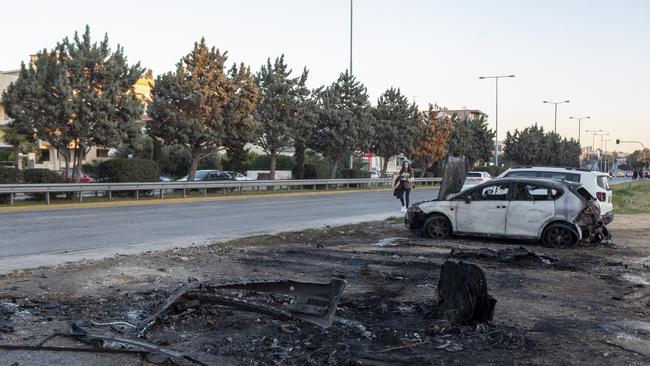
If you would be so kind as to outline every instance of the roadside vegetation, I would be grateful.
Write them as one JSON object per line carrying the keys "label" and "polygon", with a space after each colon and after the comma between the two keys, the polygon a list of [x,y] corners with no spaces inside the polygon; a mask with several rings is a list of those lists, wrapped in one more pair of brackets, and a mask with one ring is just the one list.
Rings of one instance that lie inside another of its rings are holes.
{"label": "roadside vegetation", "polygon": [[613,187],[614,195],[614,206],[617,214],[627,214],[650,213],[650,181],[644,180],[646,181],[640,181],[620,184]]}

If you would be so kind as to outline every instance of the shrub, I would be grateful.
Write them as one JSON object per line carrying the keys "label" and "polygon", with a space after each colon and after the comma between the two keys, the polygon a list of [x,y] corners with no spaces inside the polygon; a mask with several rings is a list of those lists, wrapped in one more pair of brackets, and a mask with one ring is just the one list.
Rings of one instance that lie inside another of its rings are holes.
{"label": "shrub", "polygon": [[31,184],[54,183],[62,183],[63,181],[62,177],[54,171],[47,169],[34,168],[36,169],[27,169],[23,171],[24,182]]}
{"label": "shrub", "polygon": [[[271,155],[259,155],[254,158],[251,163],[250,170],[269,170],[271,163]],[[276,163],[276,170],[292,170],[295,165],[295,160],[292,156],[282,155],[278,155]]]}
{"label": "shrub", "polygon": [[[65,181],[63,177],[62,177],[54,171],[47,169],[33,168],[35,169],[27,169],[23,171],[24,182],[31,184],[61,183]],[[45,199],[46,194],[42,193],[32,193],[27,196],[40,200]]]}
{"label": "shrub", "polygon": [[348,179],[350,179],[367,178],[366,174],[360,170],[356,169],[342,169],[340,173],[341,178]]}
{"label": "shrub", "polygon": [[[317,167],[313,164],[305,164],[304,167],[304,179],[318,179],[318,172]],[[295,166],[292,170],[292,175],[297,178],[297,170]]]}
{"label": "shrub", "polygon": [[159,181],[159,168],[157,163],[153,160],[141,159],[112,159],[103,162],[98,165],[98,176],[100,181],[107,182],[155,182]]}
{"label": "shrub", "polygon": [[[23,177],[22,173],[19,169],[13,168],[0,167],[0,184],[15,184],[23,182]],[[0,202],[7,202],[11,199],[9,194],[0,194]]]}
{"label": "shrub", "polygon": [[161,148],[161,158],[159,162],[160,169],[163,174],[175,177],[180,177],[187,174],[191,163],[191,157],[188,151],[183,147],[179,145],[168,145]]}

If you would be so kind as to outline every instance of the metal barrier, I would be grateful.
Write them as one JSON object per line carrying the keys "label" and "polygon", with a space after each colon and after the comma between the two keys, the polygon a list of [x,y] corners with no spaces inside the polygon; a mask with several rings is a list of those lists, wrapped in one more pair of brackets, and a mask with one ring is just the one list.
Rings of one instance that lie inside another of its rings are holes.
{"label": "metal barrier", "polygon": [[[354,185],[366,188],[392,186],[393,178],[370,179],[365,178],[363,179],[316,179],[294,180],[265,180],[243,181],[210,181],[188,182],[152,182],[130,183],[68,183],[46,184],[0,184],[0,194],[10,194],[10,204],[14,205],[15,195],[19,193],[26,194],[44,194],[46,202],[50,204],[52,194],[71,193],[78,194],[79,201],[83,203],[83,193],[94,192],[97,197],[101,191],[111,200],[113,192],[135,192],[135,199],[140,199],[140,192],[152,192],[163,198],[168,191],[181,191],[184,198],[189,190],[198,190],[206,196],[209,189],[221,189],[225,195],[227,190],[239,190],[240,194],[247,190],[252,191],[273,190],[286,188],[289,192],[292,188],[300,190],[310,189],[315,190],[319,189],[328,190],[332,188],[336,189],[342,187],[349,188]],[[423,185],[433,185],[440,182],[442,178],[415,178],[416,183]]]}

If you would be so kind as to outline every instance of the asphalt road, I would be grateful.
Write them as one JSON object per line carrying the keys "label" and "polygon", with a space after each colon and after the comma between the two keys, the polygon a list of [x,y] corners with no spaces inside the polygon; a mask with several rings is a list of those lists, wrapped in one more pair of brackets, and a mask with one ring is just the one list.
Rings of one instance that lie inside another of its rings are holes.
{"label": "asphalt road", "polygon": [[[399,203],[389,191],[329,194],[312,196],[255,198],[248,199],[150,205],[85,208],[9,213],[0,213],[0,273],[43,265],[53,265],[68,261],[84,259],[96,259],[117,254],[128,254],[184,246],[224,241],[242,237],[286,231],[383,219],[394,216],[400,216]],[[412,192],[412,202],[433,198],[438,192],[431,188],[418,188]]]}

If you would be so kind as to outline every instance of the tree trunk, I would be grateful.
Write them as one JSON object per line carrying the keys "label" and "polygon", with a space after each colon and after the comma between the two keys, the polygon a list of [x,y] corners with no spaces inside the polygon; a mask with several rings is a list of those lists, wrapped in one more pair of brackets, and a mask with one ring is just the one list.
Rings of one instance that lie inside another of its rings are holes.
{"label": "tree trunk", "polygon": [[152,136],[153,146],[153,153],[152,160],[157,161],[159,164],[162,156],[162,143],[156,138]]}
{"label": "tree trunk", "polygon": [[336,158],[333,163],[331,168],[330,175],[330,179],[336,179],[336,175],[338,167],[338,165],[341,160],[341,158]]}
{"label": "tree trunk", "polygon": [[304,179],[304,173],[305,155],[305,151],[306,149],[304,144],[302,143],[296,143],[294,147],[295,147],[295,154],[294,154],[296,165],[296,179]]}
{"label": "tree trunk", "polygon": [[386,177],[387,169],[390,157],[386,158],[387,157],[382,157],[383,160],[382,164],[381,177]]}
{"label": "tree trunk", "polygon": [[14,165],[16,169],[21,169],[20,160],[20,156],[19,158],[20,152],[20,145],[14,145],[13,147]]}
{"label": "tree trunk", "polygon": [[273,149],[272,148],[270,152],[271,158],[270,168],[269,179],[271,180],[275,180],[275,176],[277,161],[277,152]]}
{"label": "tree trunk", "polygon": [[192,159],[189,171],[187,181],[189,182],[193,182],[195,177],[199,162],[200,158],[200,153],[198,152],[193,152],[191,155]]}
{"label": "tree trunk", "polygon": [[423,168],[421,172],[421,176],[422,178],[426,177],[426,172],[429,168],[431,165],[431,163],[427,162],[426,161],[424,165],[423,163]]}

